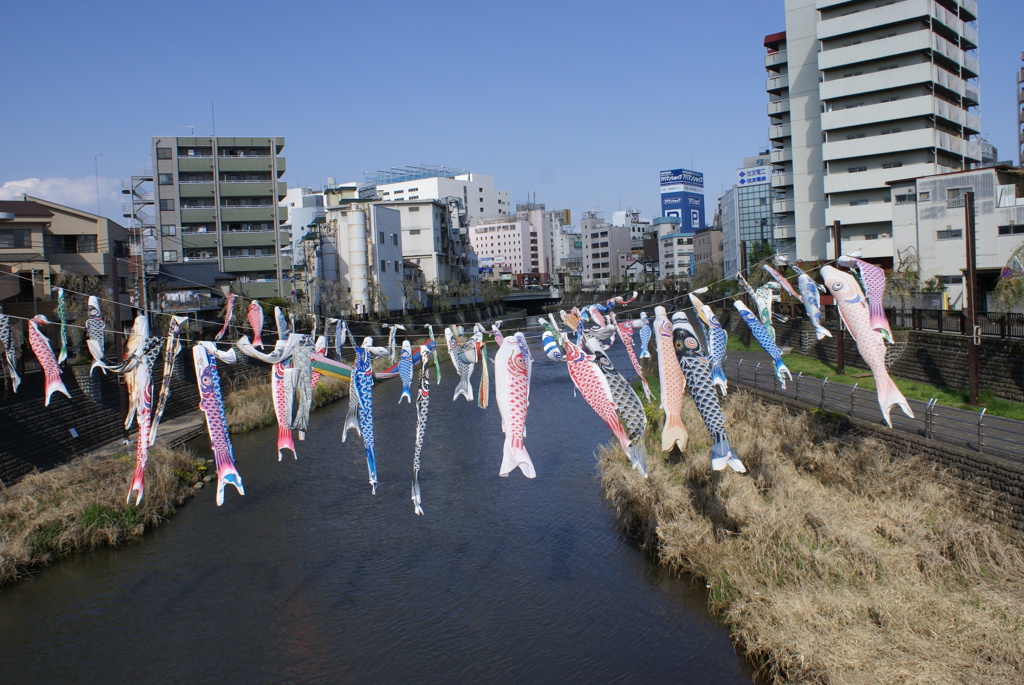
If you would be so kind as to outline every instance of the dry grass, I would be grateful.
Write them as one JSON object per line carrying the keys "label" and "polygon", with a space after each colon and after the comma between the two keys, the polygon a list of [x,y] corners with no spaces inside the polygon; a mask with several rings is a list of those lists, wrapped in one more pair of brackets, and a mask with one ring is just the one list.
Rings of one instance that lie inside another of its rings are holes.
{"label": "dry grass", "polygon": [[170,449],[157,445],[150,450],[146,474],[145,496],[139,506],[125,504],[126,491],[135,467],[135,458],[127,454],[110,457],[83,458],[45,472],[27,475],[14,489],[0,493],[0,585],[13,581],[35,569],[74,552],[106,545],[115,545],[142,534],[146,528],[157,525],[174,512],[174,508],[194,493],[192,486],[206,470],[205,463],[189,450],[182,448]]}
{"label": "dry grass", "polygon": [[[245,386],[228,392],[224,397],[225,411],[229,429],[231,433],[247,432],[275,424],[276,420],[269,380],[255,379]],[[313,410],[347,396],[349,382],[322,375],[313,393]]]}
{"label": "dry grass", "polygon": [[966,485],[914,455],[894,455],[884,443],[851,433],[842,434],[833,423],[762,402],[735,390],[724,403],[732,444],[750,471],[747,475],[710,471],[707,433],[690,401],[683,419],[691,432],[691,446],[680,460],[653,459],[649,480],[640,479],[618,447],[603,450],[601,468],[605,493],[615,503],[623,523],[667,564],[707,582],[710,602],[767,681],[777,682],[860,683],[1024,682],[1024,555],[1011,539],[977,513],[989,505]]}

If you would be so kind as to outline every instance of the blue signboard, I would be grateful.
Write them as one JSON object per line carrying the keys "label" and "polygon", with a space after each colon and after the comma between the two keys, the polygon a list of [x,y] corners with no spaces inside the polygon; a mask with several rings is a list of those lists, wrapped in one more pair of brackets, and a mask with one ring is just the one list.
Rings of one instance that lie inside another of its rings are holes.
{"label": "blue signboard", "polygon": [[683,169],[660,171],[662,215],[680,219],[680,232],[692,232],[705,226],[704,193],[704,181],[702,173]]}

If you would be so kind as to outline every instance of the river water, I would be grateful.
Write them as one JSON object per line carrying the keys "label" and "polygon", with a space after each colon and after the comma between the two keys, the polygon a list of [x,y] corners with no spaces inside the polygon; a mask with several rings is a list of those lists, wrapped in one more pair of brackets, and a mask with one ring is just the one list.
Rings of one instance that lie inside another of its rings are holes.
{"label": "river water", "polygon": [[[263,430],[233,438],[236,459],[248,494],[241,498],[229,486],[224,507],[215,507],[213,487],[204,488],[167,523],[130,545],[77,556],[0,591],[0,683],[261,683],[265,682],[366,683],[750,683],[751,672],[731,646],[727,631],[706,616],[704,589],[672,577],[620,534],[612,507],[601,496],[594,452],[611,434],[574,389],[563,365],[546,360],[536,344],[526,441],[538,478],[497,477],[503,441],[496,403],[485,411],[461,399],[451,401],[457,379],[449,362],[443,365],[443,382],[433,383],[421,475],[424,516],[415,516],[409,496],[415,421],[415,407],[397,403],[402,384],[398,379],[377,382],[374,394],[380,486],[371,497],[362,443],[353,432],[343,445],[339,437],[347,401],[314,413],[297,461],[276,462],[276,430]],[[631,368],[620,344],[612,355],[621,370]],[[197,442],[202,454],[209,457],[209,441]]]}

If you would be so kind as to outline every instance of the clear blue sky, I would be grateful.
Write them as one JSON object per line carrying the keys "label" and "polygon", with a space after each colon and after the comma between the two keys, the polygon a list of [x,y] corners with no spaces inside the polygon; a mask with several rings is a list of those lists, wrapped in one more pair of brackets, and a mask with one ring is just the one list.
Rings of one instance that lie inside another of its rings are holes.
{"label": "clear blue sky", "polygon": [[[0,118],[0,183],[7,198],[18,181],[40,196],[96,211],[95,169],[98,165],[102,212],[120,220],[119,180],[149,165],[150,137],[210,133],[213,102],[218,135],[284,135],[288,185],[320,186],[330,175],[341,181],[362,180],[364,171],[424,162],[489,174],[517,203],[532,193],[550,209],[603,210],[636,207],[649,217],[658,216],[658,170],[683,167],[705,172],[709,220],[723,185],[731,185],[742,159],[768,146],[763,35],[784,30],[783,0],[694,2],[409,2],[373,3],[253,1],[242,3],[178,1],[173,3],[105,2],[14,3],[5,10],[0,56],[7,68]],[[1024,46],[1024,0],[978,0],[983,130],[1004,159],[1015,159],[1015,75]]]}

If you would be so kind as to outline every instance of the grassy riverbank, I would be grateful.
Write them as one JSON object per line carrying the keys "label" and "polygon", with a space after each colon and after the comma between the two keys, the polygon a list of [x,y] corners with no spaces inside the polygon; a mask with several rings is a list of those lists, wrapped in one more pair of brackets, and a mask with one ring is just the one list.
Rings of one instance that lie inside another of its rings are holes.
{"label": "grassy riverbank", "polygon": [[[134,451],[108,456],[84,457],[49,471],[27,475],[15,488],[0,494],[0,586],[18,579],[38,568],[70,554],[108,545],[117,545],[140,535],[149,527],[157,526],[175,512],[175,508],[195,493],[194,484],[208,473],[209,449],[199,454],[181,446],[170,448],[158,444],[150,450],[146,471],[145,495],[139,505],[126,504],[127,491],[135,466]],[[235,435],[270,425],[276,421],[268,382],[260,380],[225,394],[225,406],[230,431]],[[314,409],[347,396],[347,382],[322,376],[313,395]]]}
{"label": "grassy riverbank", "polygon": [[616,507],[624,526],[664,563],[707,583],[709,602],[765,679],[775,682],[859,683],[864,682],[1020,682],[1024,668],[1024,553],[977,512],[987,505],[975,491],[915,455],[895,454],[880,441],[845,432],[826,415],[794,414],[734,390],[724,402],[730,441],[747,466],[748,476],[710,471],[708,436],[692,402],[685,402],[684,419],[692,434],[686,455],[666,460],[657,456],[659,419],[649,438],[650,479],[641,479],[617,446],[601,451],[600,466],[604,491]]}

